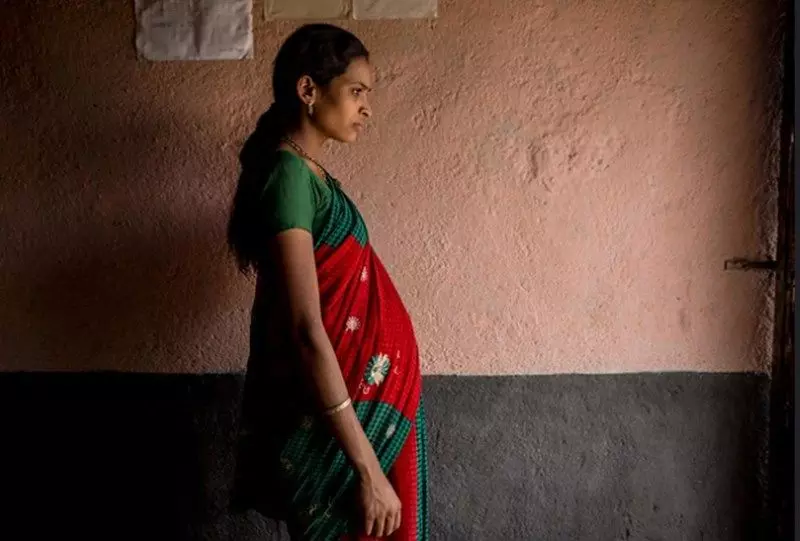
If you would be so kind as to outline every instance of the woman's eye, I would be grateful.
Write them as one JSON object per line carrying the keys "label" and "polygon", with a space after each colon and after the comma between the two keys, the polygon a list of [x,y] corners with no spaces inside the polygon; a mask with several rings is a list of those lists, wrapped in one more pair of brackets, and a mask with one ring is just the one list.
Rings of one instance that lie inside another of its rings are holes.
{"label": "woman's eye", "polygon": [[353,95],[357,97],[360,95],[362,90],[359,88],[357,88],[352,90]]}

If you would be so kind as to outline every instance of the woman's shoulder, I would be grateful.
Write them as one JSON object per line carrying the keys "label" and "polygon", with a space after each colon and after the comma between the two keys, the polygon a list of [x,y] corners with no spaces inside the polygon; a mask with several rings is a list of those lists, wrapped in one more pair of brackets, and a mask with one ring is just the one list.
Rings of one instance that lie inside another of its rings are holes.
{"label": "woman's shoulder", "polygon": [[271,168],[262,191],[259,202],[266,225],[267,231],[271,233],[278,233],[287,229],[300,228],[313,232],[313,224],[321,199],[310,173],[301,158],[294,158],[292,154],[284,151],[276,151],[270,158]]}
{"label": "woman's shoulder", "polygon": [[308,168],[300,157],[290,152],[280,149],[276,149],[272,158],[274,166],[270,174],[270,181],[279,181],[285,179],[298,180],[296,179],[306,180],[310,180],[311,176]]}

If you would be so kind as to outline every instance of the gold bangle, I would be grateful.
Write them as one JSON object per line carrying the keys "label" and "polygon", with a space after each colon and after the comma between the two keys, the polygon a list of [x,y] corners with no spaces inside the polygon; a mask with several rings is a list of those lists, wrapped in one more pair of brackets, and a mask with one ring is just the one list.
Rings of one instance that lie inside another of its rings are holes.
{"label": "gold bangle", "polygon": [[349,397],[338,405],[332,407],[324,411],[324,415],[331,416],[345,409],[350,405],[352,401],[350,397]]}

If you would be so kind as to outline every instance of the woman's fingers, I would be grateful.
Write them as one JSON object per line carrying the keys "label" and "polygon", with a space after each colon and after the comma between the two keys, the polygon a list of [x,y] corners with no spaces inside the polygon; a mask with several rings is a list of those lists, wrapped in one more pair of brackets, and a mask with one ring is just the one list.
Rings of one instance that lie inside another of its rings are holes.
{"label": "woman's fingers", "polygon": [[393,533],[399,529],[401,525],[402,521],[402,514],[401,510],[398,510],[395,518],[393,528],[391,533]]}
{"label": "woman's fingers", "polygon": [[365,516],[365,533],[369,536],[373,535],[375,523],[376,521],[373,513],[369,512]]}
{"label": "woman's fingers", "polygon": [[394,513],[388,513],[384,533],[385,536],[388,537],[395,532],[396,514]]}
{"label": "woman's fingers", "polygon": [[394,513],[387,513],[383,534],[386,538],[394,532],[393,524],[394,526],[395,518]]}
{"label": "woman's fingers", "polygon": [[374,530],[373,535],[378,538],[383,537],[384,533],[385,517],[385,513],[380,513],[378,517],[376,517]]}

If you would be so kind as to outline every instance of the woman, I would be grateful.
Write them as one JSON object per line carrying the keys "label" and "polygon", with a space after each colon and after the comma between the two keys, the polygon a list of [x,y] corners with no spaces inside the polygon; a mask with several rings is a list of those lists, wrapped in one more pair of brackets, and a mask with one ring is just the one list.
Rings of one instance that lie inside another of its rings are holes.
{"label": "woman", "polygon": [[303,26],[287,39],[276,57],[273,76],[274,103],[261,118],[240,154],[242,168],[229,225],[229,242],[242,271],[255,270],[257,281],[251,321],[251,348],[244,395],[243,418],[248,443],[239,468],[248,506],[286,521],[293,539],[320,541],[388,538],[395,541],[428,540],[426,440],[418,352],[411,321],[393,284],[371,246],[362,217],[337,180],[321,166],[323,145],[327,140],[354,143],[372,114],[367,98],[373,83],[368,51],[356,37],[340,28],[320,24]]}

